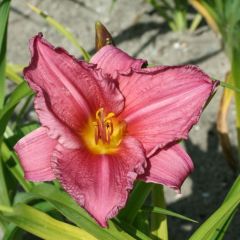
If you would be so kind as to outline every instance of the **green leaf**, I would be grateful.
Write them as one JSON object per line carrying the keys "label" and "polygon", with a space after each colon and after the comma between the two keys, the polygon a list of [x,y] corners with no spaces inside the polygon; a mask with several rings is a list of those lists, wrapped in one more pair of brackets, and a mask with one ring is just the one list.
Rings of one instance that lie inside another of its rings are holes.
{"label": "green leaf", "polygon": [[117,219],[113,219],[113,222],[117,225],[122,229],[126,231],[126,232],[130,234],[135,238],[133,239],[144,240],[153,240],[145,234],[143,232],[131,225],[130,225],[124,221],[120,221]]}
{"label": "green leaf", "polygon": [[23,238],[23,233],[24,233],[22,229],[18,228],[16,225],[11,223],[12,224],[8,224],[4,232],[3,239],[1,240],[22,240]]}
{"label": "green leaf", "polygon": [[19,161],[17,157],[8,147],[5,142],[3,142],[0,149],[1,149],[1,152],[2,158],[7,167],[12,174],[17,180],[18,182],[22,187],[25,191],[30,191],[30,188],[31,190],[33,184],[32,183],[25,180],[24,176],[23,171],[19,163]]}
{"label": "green leaf", "polygon": [[220,81],[220,84],[222,87],[230,89],[238,93],[240,93],[240,88],[238,88],[234,86],[231,84],[227,83],[223,81]]}
{"label": "green leaf", "polygon": [[[157,214],[152,211],[151,218],[151,232],[152,238],[158,240],[156,239],[168,240],[168,228],[167,219],[166,215],[163,215]],[[165,209],[166,207],[164,196],[163,187],[162,185],[156,185],[153,187],[152,194],[152,202],[154,205],[154,206]]]}
{"label": "green leaf", "polygon": [[[14,203],[27,203],[31,202],[36,199],[45,199],[50,203],[69,220],[87,231],[91,231],[92,234],[99,239],[106,240],[114,240],[118,239],[131,240],[135,239],[148,240],[152,240],[139,230],[127,224],[116,219],[113,219],[113,221],[109,221],[109,229],[99,227],[88,214],[73,201],[65,192],[61,192],[52,185],[44,183],[34,187],[32,190],[32,193],[18,193],[14,199]],[[88,220],[86,223],[86,219]],[[126,232],[122,231],[125,230]]]}
{"label": "green leaf", "polygon": [[45,199],[49,202],[60,212],[69,220],[76,224],[76,225],[89,232],[97,238],[99,239],[108,240],[120,239],[129,240],[135,240],[130,235],[117,228],[110,220],[109,223],[109,228],[102,228],[80,207],[64,192],[57,190],[53,185],[47,184],[40,184],[40,185],[33,187],[31,191],[32,194],[39,198]]}
{"label": "green leaf", "polygon": [[39,199],[39,197],[33,194],[26,192],[17,192],[15,196],[13,202],[14,205],[18,203],[25,203],[31,205],[29,204],[32,200],[33,201],[37,199]]}
{"label": "green leaf", "polygon": [[14,83],[19,84],[22,82],[23,82],[23,78],[20,76],[19,75],[15,70],[12,64],[7,64],[6,67],[6,73],[5,73],[7,78],[10,80],[12,80]]}
{"label": "green leaf", "polygon": [[[222,240],[234,216],[237,211],[237,209],[235,209],[231,214],[231,212],[225,215],[221,220],[209,233],[208,238],[207,240]],[[231,188],[224,200],[224,202],[225,202],[233,196],[237,194],[240,194],[240,177],[238,177]]]}
{"label": "green leaf", "polygon": [[[3,162],[3,159],[1,155],[0,156],[0,204],[10,205],[9,192],[8,194],[7,184],[5,176],[5,171],[3,170],[5,170]],[[1,208],[0,210],[1,212]]]}
{"label": "green leaf", "polygon": [[237,211],[237,209],[235,209],[232,213],[228,214],[225,215],[219,223],[219,224],[216,225],[215,229],[214,229],[211,231],[210,231],[207,239],[210,240],[221,240],[223,239],[226,232],[228,228],[229,227],[232,220]]}
{"label": "green leaf", "polygon": [[129,197],[127,204],[124,209],[122,209],[118,216],[118,218],[131,224],[134,220],[140,208],[142,207],[150,193],[151,192],[154,185],[150,183],[145,183],[140,181],[140,182],[137,183]]}
{"label": "green leaf", "polygon": [[31,132],[35,130],[39,127],[39,123],[35,122],[31,122],[22,126],[21,127],[19,130],[19,133],[20,131],[23,136],[24,136]]}
{"label": "green leaf", "polygon": [[0,212],[0,231],[5,231],[6,227],[7,229],[8,224],[5,220],[5,218],[4,220],[2,216]]}
{"label": "green leaf", "polygon": [[33,94],[26,82],[22,82],[24,83],[19,84],[16,88],[12,93],[9,98],[4,107],[0,113],[0,143],[3,135],[8,122],[16,106],[24,97],[29,96],[32,94]]}
{"label": "green leaf", "polygon": [[240,194],[240,176],[238,176],[235,181],[227,195],[224,200],[224,202],[228,201],[231,197],[236,195],[239,194]]}
{"label": "green leaf", "polygon": [[202,15],[198,14],[196,14],[193,20],[192,21],[192,22],[189,29],[190,32],[194,32],[198,27],[202,20]]}
{"label": "green leaf", "polygon": [[166,209],[158,207],[152,206],[143,206],[141,210],[139,211],[147,211],[158,214],[162,214],[164,215],[173,217],[188,221],[196,223],[198,223],[197,221],[182,215]]}
{"label": "green leaf", "polygon": [[24,66],[22,65],[10,63],[7,63],[7,67],[11,68],[15,73],[20,74],[23,72]]}
{"label": "green leaf", "polygon": [[47,213],[55,210],[55,208],[51,203],[44,201],[43,202],[37,203],[33,205],[34,208],[43,212]]}
{"label": "green leaf", "polygon": [[6,213],[12,213],[13,211],[13,209],[11,207],[4,205],[1,204],[0,207],[0,212],[6,212],[4,213],[8,212]]}
{"label": "green leaf", "polygon": [[0,3],[0,46],[2,46],[4,41],[4,36],[6,31],[8,20],[9,12],[10,8],[10,4],[11,0],[2,0]]}
{"label": "green leaf", "polygon": [[14,129],[19,126],[21,121],[24,117],[25,113],[26,114],[29,107],[32,102],[33,95],[28,96],[25,100],[25,101],[20,110],[18,113],[18,115],[15,120],[13,124],[12,123],[12,128]]}
{"label": "green leaf", "polygon": [[[236,210],[240,202],[240,177],[238,177],[226,198],[222,205],[199,227],[191,237],[189,240],[203,240],[201,239],[208,240],[217,240],[216,236],[221,237],[220,240],[222,238],[226,230],[226,226],[228,226],[228,222],[231,217],[231,216]],[[220,231],[221,235],[219,236]]]}
{"label": "green leaf", "polygon": [[5,74],[6,60],[7,40],[7,27],[10,5],[10,0],[2,0],[0,3],[0,110],[3,106],[5,93]]}
{"label": "green leaf", "polygon": [[60,33],[66,37],[74,46],[78,48],[83,56],[83,57],[85,61],[89,61],[90,60],[90,56],[86,50],[81,46],[71,32],[69,31],[62,25],[53,18],[49,16],[44,12],[36,7],[30,4],[28,4],[28,5],[32,11],[33,11],[43,18],[46,22],[52,26]]}
{"label": "green leaf", "polygon": [[13,207],[12,212],[3,214],[3,217],[7,220],[15,224],[21,228],[41,238],[51,240],[61,239],[62,240],[86,240],[84,239],[93,240],[97,239],[89,233],[84,230],[63,222],[57,220],[44,213],[29,206],[24,204],[18,204]]}

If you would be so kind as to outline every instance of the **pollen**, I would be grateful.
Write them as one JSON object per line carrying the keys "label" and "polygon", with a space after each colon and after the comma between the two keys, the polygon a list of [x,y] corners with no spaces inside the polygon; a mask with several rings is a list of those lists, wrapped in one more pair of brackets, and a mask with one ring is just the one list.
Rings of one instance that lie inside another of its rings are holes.
{"label": "pollen", "polygon": [[123,121],[119,121],[116,116],[114,112],[105,113],[104,108],[99,108],[96,112],[94,118],[89,119],[89,120],[81,135],[86,146],[92,153],[97,154],[112,154],[118,151],[118,150],[126,129],[126,123]]}

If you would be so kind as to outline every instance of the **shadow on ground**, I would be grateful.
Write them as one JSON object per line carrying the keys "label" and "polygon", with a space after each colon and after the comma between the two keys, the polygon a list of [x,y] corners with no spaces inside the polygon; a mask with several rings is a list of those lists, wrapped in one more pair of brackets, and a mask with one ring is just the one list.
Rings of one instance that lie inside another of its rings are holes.
{"label": "shadow on ground", "polygon": [[[219,142],[216,130],[216,126],[213,124],[208,132],[207,145],[207,151],[205,152],[200,149],[199,146],[194,144],[189,140],[185,142],[185,146],[188,153],[194,161],[195,169],[191,176],[192,182],[192,194],[189,196],[180,200],[175,203],[168,206],[169,209],[197,220],[199,224],[192,223],[174,218],[169,218],[169,228],[170,239],[175,240],[173,239],[183,240],[188,239],[195,230],[219,207],[235,179],[236,178],[235,174],[231,171],[226,162],[221,151],[218,150]],[[240,215],[238,211],[224,239],[227,240],[236,240],[240,239],[240,227],[239,229]]]}

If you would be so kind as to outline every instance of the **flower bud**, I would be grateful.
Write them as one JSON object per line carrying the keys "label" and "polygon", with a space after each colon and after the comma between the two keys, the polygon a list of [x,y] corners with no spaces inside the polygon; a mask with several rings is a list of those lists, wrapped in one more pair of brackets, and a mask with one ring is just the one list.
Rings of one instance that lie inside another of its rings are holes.
{"label": "flower bud", "polygon": [[115,45],[114,43],[111,35],[103,24],[99,21],[97,21],[95,25],[96,34],[95,45],[96,51],[97,51],[103,47],[103,46],[108,45]]}

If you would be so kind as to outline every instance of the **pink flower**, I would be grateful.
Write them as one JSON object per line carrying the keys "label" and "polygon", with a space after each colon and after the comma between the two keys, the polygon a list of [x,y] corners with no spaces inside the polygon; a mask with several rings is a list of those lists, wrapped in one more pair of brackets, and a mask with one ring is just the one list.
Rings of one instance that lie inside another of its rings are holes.
{"label": "pink flower", "polygon": [[203,107],[215,87],[210,78],[198,68],[194,66],[162,66],[147,68],[142,68],[146,61],[132,58],[116,47],[109,45],[102,48],[93,57],[90,64],[76,59],[61,48],[55,48],[51,45],[39,34],[32,39],[30,43],[32,58],[30,65],[24,69],[24,75],[30,86],[36,93],[35,108],[42,126],[20,140],[15,147],[25,173],[25,178],[32,181],[49,181],[58,179],[65,190],[83,207],[94,217],[101,226],[107,226],[107,220],[115,216],[121,208],[125,206],[129,193],[136,179],[163,184],[178,190],[185,179],[193,169],[192,161],[185,151],[178,145],[178,141],[187,138],[189,130],[198,120]]}

